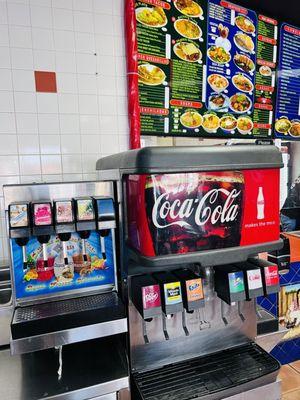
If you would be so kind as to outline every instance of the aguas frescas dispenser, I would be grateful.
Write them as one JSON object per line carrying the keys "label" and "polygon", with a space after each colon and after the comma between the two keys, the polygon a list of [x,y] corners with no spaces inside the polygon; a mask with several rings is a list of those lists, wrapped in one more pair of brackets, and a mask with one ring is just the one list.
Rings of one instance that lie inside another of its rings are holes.
{"label": "aguas frescas dispenser", "polygon": [[257,297],[278,289],[267,287],[265,282],[270,282],[263,274],[263,265],[248,259],[262,252],[273,251],[282,245],[279,233],[279,170],[282,166],[282,156],[275,146],[247,146],[177,147],[148,147],[98,159],[97,166],[101,180],[113,181],[119,201],[119,229],[121,273],[123,280],[123,299],[128,300],[129,342],[132,398],[136,400],[158,400],[164,398],[175,400],[202,399],[219,400],[257,388],[261,390],[268,385],[276,385],[279,363],[255,343],[257,322],[255,302]]}
{"label": "aguas frescas dispenser", "polygon": [[16,243],[22,248],[23,263],[23,267],[24,273],[27,269],[27,259],[26,246],[28,243],[31,233],[30,205],[27,201],[23,203],[13,203],[9,205],[8,213],[9,223],[9,236],[11,239],[15,239]]}

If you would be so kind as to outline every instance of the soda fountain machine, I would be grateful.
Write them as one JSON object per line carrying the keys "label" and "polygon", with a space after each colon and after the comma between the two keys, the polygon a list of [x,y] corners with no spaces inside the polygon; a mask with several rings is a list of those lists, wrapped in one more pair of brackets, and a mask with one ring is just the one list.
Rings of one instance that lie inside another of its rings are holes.
{"label": "soda fountain machine", "polygon": [[2,377],[6,384],[0,391],[0,398],[5,398],[8,392],[13,399],[31,400],[50,399],[115,399],[117,395],[122,400],[128,391],[128,366],[125,349],[127,326],[126,310],[119,294],[115,237],[116,225],[115,200],[112,182],[91,182],[18,185],[4,185],[4,197],[11,252],[11,273],[13,284],[13,301],[14,309],[11,325],[11,357],[8,350],[0,351],[0,366]]}
{"label": "soda fountain machine", "polygon": [[281,153],[273,146],[249,146],[185,147],[157,147],[134,150],[106,157],[97,161],[97,169],[102,180],[113,181],[119,209],[119,230],[122,289],[123,298],[128,301],[130,371],[131,375],[131,398],[144,400],[239,399],[241,394],[252,390],[256,398],[279,399],[280,384],[276,381],[280,364],[255,343],[257,328],[256,297],[278,292],[278,269],[272,271],[273,280],[267,274],[271,271],[256,257],[260,252],[274,251],[283,245],[279,235],[279,170],[282,166]]}

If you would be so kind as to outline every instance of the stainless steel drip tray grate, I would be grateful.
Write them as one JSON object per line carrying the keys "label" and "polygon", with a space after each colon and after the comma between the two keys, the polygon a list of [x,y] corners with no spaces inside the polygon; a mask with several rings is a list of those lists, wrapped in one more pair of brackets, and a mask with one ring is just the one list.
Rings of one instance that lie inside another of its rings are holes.
{"label": "stainless steel drip tray grate", "polygon": [[73,313],[79,310],[82,311],[93,310],[104,307],[114,306],[118,304],[118,297],[113,293],[103,293],[103,294],[58,301],[36,305],[17,308],[14,317],[14,323],[36,320],[37,319],[48,318],[53,316],[64,315],[69,313]]}
{"label": "stainless steel drip tray grate", "polygon": [[[223,392],[258,379],[268,376],[271,381],[275,381],[277,372],[280,367],[279,363],[275,359],[254,343],[247,344],[230,349],[207,356],[188,360],[183,362],[165,366],[161,368],[145,372],[135,373],[133,376],[137,389],[142,399],[147,400],[186,400],[200,398],[208,396],[211,399],[220,399],[226,397]],[[220,398],[220,391],[223,394]]]}
{"label": "stainless steel drip tray grate", "polygon": [[17,339],[34,336],[41,335],[48,333],[71,329],[125,318],[125,311],[123,303],[115,292],[111,292],[83,297],[40,304],[23,307],[19,307],[15,309],[11,326],[12,338]]}

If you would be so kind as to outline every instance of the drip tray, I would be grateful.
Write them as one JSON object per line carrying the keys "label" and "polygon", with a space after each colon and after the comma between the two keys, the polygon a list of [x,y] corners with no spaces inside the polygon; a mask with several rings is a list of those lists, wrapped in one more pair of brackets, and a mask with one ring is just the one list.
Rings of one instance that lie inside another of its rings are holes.
{"label": "drip tray", "polygon": [[202,399],[221,399],[239,393],[250,390],[261,385],[267,384],[275,381],[280,365],[277,361],[266,352],[254,343],[244,345],[206,356],[192,359],[186,361],[165,366],[161,368],[145,372],[134,373],[133,376],[137,390],[141,398],[145,400],[177,400]]}

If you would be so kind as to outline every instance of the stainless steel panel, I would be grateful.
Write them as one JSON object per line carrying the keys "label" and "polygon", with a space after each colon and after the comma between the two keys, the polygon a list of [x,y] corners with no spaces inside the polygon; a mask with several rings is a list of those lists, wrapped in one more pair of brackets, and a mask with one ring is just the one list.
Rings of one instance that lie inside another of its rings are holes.
{"label": "stainless steel panel", "polygon": [[281,341],[284,336],[288,331],[289,330],[279,325],[279,329],[277,332],[267,333],[269,334],[260,335],[256,337],[255,342],[261,347],[268,352],[272,352],[270,351]]}
{"label": "stainless steel panel", "polygon": [[[186,336],[182,325],[182,313],[177,313],[166,322],[168,332],[170,339],[166,340],[163,332],[162,317],[156,317],[150,322],[146,322],[147,335],[150,343],[145,344],[143,328],[143,320],[131,301],[129,307],[129,323],[131,362],[133,370],[139,371],[152,369],[160,366],[177,362],[194,357],[205,355],[245,343],[253,341],[256,335],[256,324],[255,301],[241,302],[239,311],[238,303],[233,306],[229,306],[220,300],[215,293],[213,289],[212,275],[209,276],[210,269],[207,269],[207,278],[204,283],[205,301],[205,308],[200,309],[191,314],[186,313],[186,322],[189,336]],[[223,322],[221,311],[223,306],[223,315],[227,321],[227,325]],[[244,320],[239,314],[242,313]]]}
{"label": "stainless steel panel", "polygon": [[58,365],[58,352],[53,349],[27,355],[11,357],[8,349],[0,351],[0,399],[11,400],[83,400],[100,398],[102,400],[101,396],[108,396],[108,399],[116,399],[116,393],[129,387],[128,371],[126,361],[125,351],[118,342],[110,339],[105,339],[63,347],[63,369],[61,381],[58,377],[57,373]]}
{"label": "stainless steel panel", "polygon": [[10,345],[12,355],[23,354],[65,345],[93,339],[115,335],[122,333],[127,332],[127,318],[112,321],[75,328],[68,330],[49,333],[16,340],[11,339]]}
{"label": "stainless steel panel", "polygon": [[10,331],[10,327],[13,311],[13,307],[11,304],[10,306],[0,307],[0,346],[2,346],[9,345],[11,332]]}
{"label": "stainless steel panel", "polygon": [[282,381],[278,380],[277,381],[268,385],[262,386],[258,388],[251,390],[247,392],[241,393],[234,396],[228,397],[223,400],[256,400],[260,399],[273,400],[280,400],[281,398],[281,382]]}
{"label": "stainless steel panel", "polygon": [[113,196],[113,187],[111,182],[105,182],[92,181],[88,182],[46,183],[26,185],[7,185],[3,186],[5,208],[7,211],[9,203],[20,201],[31,201],[47,199],[53,200],[54,199],[61,199],[85,196]]}
{"label": "stainless steel panel", "polygon": [[89,400],[116,400],[117,398],[117,394],[115,393],[110,394],[106,395],[91,399]]}

